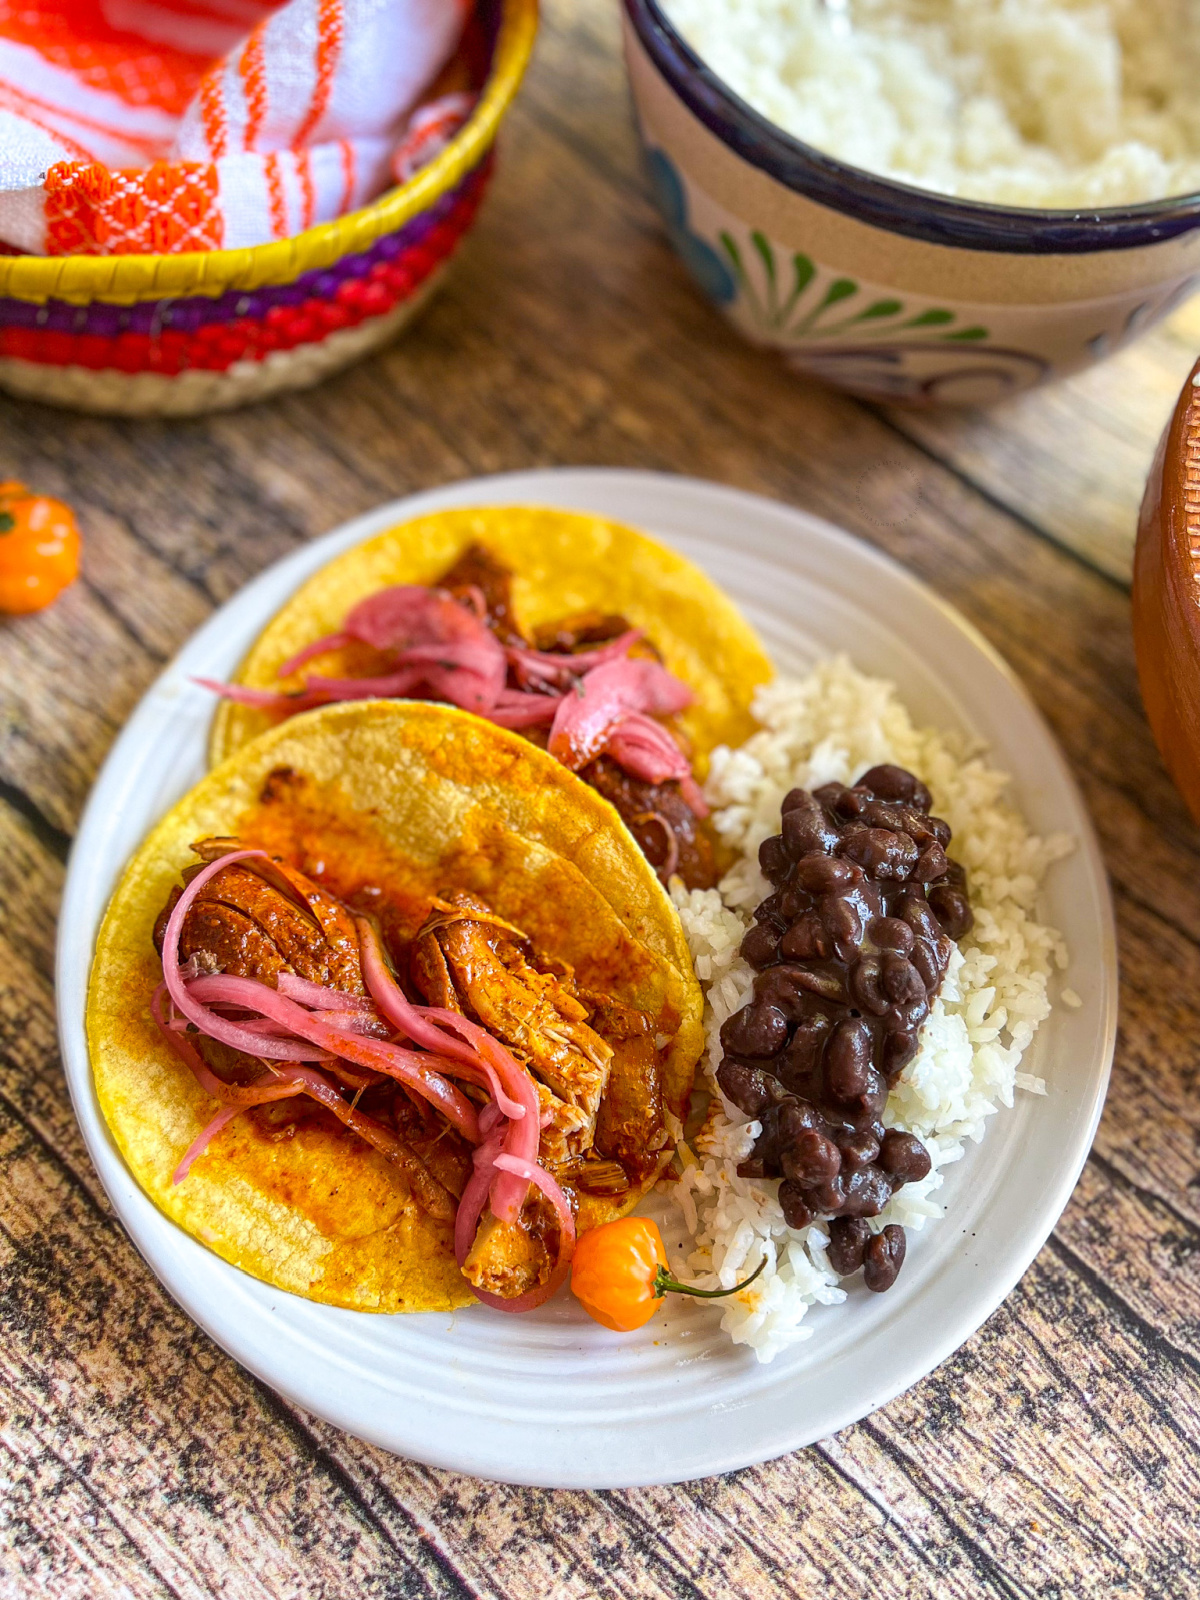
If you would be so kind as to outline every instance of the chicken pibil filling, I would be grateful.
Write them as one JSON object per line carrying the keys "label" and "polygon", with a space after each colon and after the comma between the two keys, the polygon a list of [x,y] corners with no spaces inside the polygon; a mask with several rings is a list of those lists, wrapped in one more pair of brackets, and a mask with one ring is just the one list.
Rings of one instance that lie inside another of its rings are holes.
{"label": "chicken pibil filling", "polygon": [[[669,1157],[663,1098],[663,1059],[652,1021],[645,1013],[577,983],[571,967],[535,949],[525,934],[471,894],[450,890],[436,900],[409,949],[384,949],[396,981],[412,1004],[453,1012],[488,1032],[532,1078],[542,1113],[537,1158],[577,1212],[581,1195],[617,1202],[657,1174]],[[355,1037],[409,1046],[410,1041],[373,1006],[363,967],[360,915],[287,863],[264,857],[231,862],[202,885],[186,911],[179,931],[178,960],[191,979],[220,975],[251,980],[291,996],[302,982],[359,1004],[352,1013]],[[434,1104],[391,1076],[325,1048],[312,1050],[312,1065],[334,1085],[342,1104],[313,1097],[312,1089],[245,1109],[264,1138],[286,1141],[309,1119],[337,1117],[382,1151],[415,1204],[438,1221],[452,1222],[472,1172],[473,1146]],[[548,1197],[532,1183],[516,1222],[500,1222],[486,1205],[461,1271],[475,1289],[507,1300],[525,1296],[547,1283],[561,1254],[562,1221]],[[224,1087],[249,1090],[270,1075],[286,1079],[289,1066],[251,1055],[190,1026],[182,1035]],[[185,886],[208,866],[242,848],[236,839],[208,839],[192,847],[199,859],[182,873]],[[153,940],[161,957],[167,925],[184,890],[177,885],[156,921]],[[479,1083],[464,1082],[460,1091],[482,1112],[489,1094]],[[336,1013],[318,1010],[308,1014],[328,1019]]]}
{"label": "chicken pibil filling", "polygon": [[[650,863],[664,880],[678,875],[688,889],[714,887],[721,873],[712,827],[692,810],[676,778],[652,784],[628,773],[610,756],[602,754],[580,769],[579,776],[614,806]],[[483,596],[485,622],[502,644],[523,646],[567,656],[595,649],[629,632],[631,625],[624,616],[593,611],[577,613],[538,628],[531,639],[522,632],[515,617],[512,599],[512,572],[482,545],[472,545],[444,575],[438,586],[461,598],[474,592]],[[660,659],[652,643],[642,638],[629,653]],[[548,730],[536,727],[523,730],[524,736],[544,747]],[[672,735],[682,744],[682,731],[673,724]]]}

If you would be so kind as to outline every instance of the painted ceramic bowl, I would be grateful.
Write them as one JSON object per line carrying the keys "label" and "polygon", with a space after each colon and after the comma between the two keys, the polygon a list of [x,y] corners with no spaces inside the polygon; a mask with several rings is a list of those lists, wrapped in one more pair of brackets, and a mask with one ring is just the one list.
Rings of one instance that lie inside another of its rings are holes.
{"label": "painted ceramic bowl", "polygon": [[283,240],[248,248],[169,255],[71,256],[0,256],[0,386],[21,396],[82,410],[125,415],[189,415],[233,407],[315,383],[394,337],[433,291],[474,218],[490,176],[495,136],[523,78],[537,29],[537,0],[476,0],[459,52],[469,82],[480,90],[472,115],[443,151],[409,180],[360,210]]}
{"label": "painted ceramic bowl", "polygon": [[798,141],[763,118],[720,81],[674,30],[655,0],[623,0],[626,55],[650,180],[671,240],[702,290],[751,341],[780,351],[792,365],[867,397],[922,403],[983,404],[1094,363],[1141,333],[1200,284],[1200,194],[1118,209],[1063,211],[1008,208],[938,195],[859,170]]}
{"label": "painted ceramic bowl", "polygon": [[1143,703],[1162,757],[1194,817],[1200,822],[1200,390],[1200,361],[1182,389],[1174,414],[1163,435],[1149,479],[1140,517],[1133,588],[1134,637]]}

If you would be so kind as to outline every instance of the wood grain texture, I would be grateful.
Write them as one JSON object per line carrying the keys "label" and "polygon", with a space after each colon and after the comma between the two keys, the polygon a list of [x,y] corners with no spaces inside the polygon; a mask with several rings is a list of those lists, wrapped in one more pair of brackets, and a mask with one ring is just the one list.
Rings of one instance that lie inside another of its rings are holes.
{"label": "wood grain texture", "polygon": [[[494,193],[449,285],[405,341],[319,390],[234,416],[177,424],[103,422],[0,401],[0,476],[22,476],[77,506],[87,538],[86,579],[45,615],[0,626],[0,1597],[254,1600],[356,1595],[444,1600],[757,1600],[762,1597],[1200,1596],[1200,838],[1165,776],[1139,708],[1125,592],[1137,500],[1156,439],[1200,339],[1195,305],[1104,367],[984,415],[918,415],[865,406],[799,381],[739,342],[696,297],[662,240],[641,183],[610,7],[597,0],[552,0],[532,77],[508,128]],[[925,1382],[862,1424],[799,1455],[703,1483],[620,1493],[546,1493],[481,1483],[389,1457],[284,1404],[218,1351],[159,1289],[112,1215],[82,1147],[57,1063],[51,990],[54,922],[66,851],[98,764],[130,709],[174,650],[218,603],[278,555],[387,498],[470,474],[559,463],[628,465],[689,472],[777,496],[837,521],[895,556],[965,611],[1014,664],[1061,740],[1096,820],[1117,892],[1123,976],[1121,1037],[1110,1099],[1092,1158],[1066,1214],[1027,1277],[974,1339]]]}

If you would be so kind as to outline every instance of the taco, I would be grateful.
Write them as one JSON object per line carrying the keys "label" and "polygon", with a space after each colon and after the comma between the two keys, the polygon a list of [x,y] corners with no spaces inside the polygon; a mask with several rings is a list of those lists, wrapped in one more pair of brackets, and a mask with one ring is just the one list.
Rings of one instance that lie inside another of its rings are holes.
{"label": "taco", "polygon": [[141,846],[114,895],[99,933],[86,1015],[99,1106],[135,1178],[164,1213],[223,1258],[274,1285],[329,1304],[384,1312],[456,1308],[479,1298],[513,1311],[539,1304],[563,1282],[577,1232],[630,1211],[667,1167],[701,1047],[701,1002],[678,921],[660,882],[603,800],[553,759],[513,734],[453,708],[405,701],[336,705],[289,720],[228,758],[175,807]]}
{"label": "taco", "polygon": [[335,701],[391,695],[446,701],[521,733],[570,767],[614,805],[664,883],[677,874],[688,888],[710,887],[725,867],[699,788],[714,746],[741,744],[755,728],[749,707],[754,691],[773,671],[751,627],[710,579],[685,559],[631,529],[598,517],[543,508],[503,507],[443,511],[401,525],[344,554],[308,581],[274,619],[243,662],[236,685],[208,684],[226,697],[215,718],[210,753],[216,763],[284,716]]}

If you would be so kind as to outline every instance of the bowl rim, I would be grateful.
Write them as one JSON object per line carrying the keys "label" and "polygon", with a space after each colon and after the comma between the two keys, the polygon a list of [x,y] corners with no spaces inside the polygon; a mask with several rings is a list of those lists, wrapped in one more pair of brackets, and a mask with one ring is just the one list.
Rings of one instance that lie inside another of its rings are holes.
{"label": "bowl rim", "polygon": [[811,146],[769,121],[724,83],[677,31],[656,0],[623,0],[625,16],[656,68],[691,112],[717,137],[743,159],[807,198],[884,230],[936,245],[1013,254],[1080,254],[1155,245],[1200,227],[1200,190],[1131,206],[1084,209],[1046,209],[1006,206],[949,196],[866,171]]}
{"label": "bowl rim", "polygon": [[538,27],[538,0],[499,0],[500,21],[487,78],[471,116],[442,152],[409,180],[360,209],[287,238],[249,247],[167,255],[137,254],[114,256],[0,256],[0,296],[43,304],[52,298],[78,304],[101,300],[123,304],[188,295],[218,296],[232,289],[247,290],[290,283],[305,272],[325,267],[345,256],[362,252],[424,211],[458,183],[487,153],[520,85],[530,59]]}

